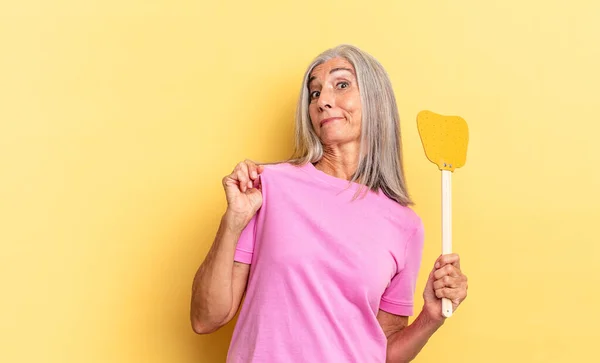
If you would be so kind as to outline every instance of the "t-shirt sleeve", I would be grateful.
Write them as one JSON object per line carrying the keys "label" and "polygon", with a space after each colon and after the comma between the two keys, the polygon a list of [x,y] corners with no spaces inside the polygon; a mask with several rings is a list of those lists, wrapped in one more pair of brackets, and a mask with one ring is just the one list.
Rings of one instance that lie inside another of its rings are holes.
{"label": "t-shirt sleeve", "polygon": [[234,257],[234,261],[235,261],[247,264],[251,264],[254,249],[255,237],[255,231],[257,214],[256,213],[247,225],[242,232],[240,236],[235,250]]}
{"label": "t-shirt sleeve", "polygon": [[404,266],[392,279],[389,285],[382,296],[380,304],[380,309],[392,314],[404,316],[413,316],[414,297],[417,279],[421,263],[424,241],[424,230],[423,225],[420,221],[405,245],[405,262]]}

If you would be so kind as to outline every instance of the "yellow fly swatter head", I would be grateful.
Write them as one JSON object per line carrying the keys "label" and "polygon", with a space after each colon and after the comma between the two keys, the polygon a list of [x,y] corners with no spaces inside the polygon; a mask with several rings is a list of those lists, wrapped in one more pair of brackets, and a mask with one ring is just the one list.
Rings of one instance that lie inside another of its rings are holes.
{"label": "yellow fly swatter head", "polygon": [[427,157],[430,161],[438,166],[440,170],[445,170],[452,171],[465,165],[466,159],[469,136],[467,123],[460,116],[445,116],[434,113],[430,111],[421,111],[417,116],[417,124],[421,140]]}

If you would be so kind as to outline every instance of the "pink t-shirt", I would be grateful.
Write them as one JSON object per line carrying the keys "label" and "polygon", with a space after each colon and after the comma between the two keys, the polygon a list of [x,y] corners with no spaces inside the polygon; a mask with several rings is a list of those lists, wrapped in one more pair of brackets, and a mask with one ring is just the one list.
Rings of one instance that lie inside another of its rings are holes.
{"label": "pink t-shirt", "polygon": [[385,362],[387,340],[376,318],[379,309],[393,314],[408,316],[413,314],[413,297],[423,249],[423,227],[420,219],[410,208],[402,206],[381,193],[369,192],[365,198],[351,199],[359,185],[353,183],[348,190],[348,181],[324,173],[309,163],[299,167],[286,163],[266,166],[261,176],[263,205],[243,232],[236,249],[235,261],[251,264],[246,294],[234,332],[228,354],[227,362],[236,363],[262,362],[359,363]]}

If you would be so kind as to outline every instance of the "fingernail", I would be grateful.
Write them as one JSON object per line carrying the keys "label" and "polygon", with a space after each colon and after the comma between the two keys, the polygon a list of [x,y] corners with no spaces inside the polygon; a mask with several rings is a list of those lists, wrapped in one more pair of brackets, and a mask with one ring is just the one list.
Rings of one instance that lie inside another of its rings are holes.
{"label": "fingernail", "polygon": [[249,181],[248,184],[248,188],[252,188],[253,186],[251,181]]}
{"label": "fingernail", "polygon": [[440,267],[440,263],[438,261],[437,263],[436,261],[435,268],[439,268]]}
{"label": "fingernail", "polygon": [[252,172],[252,177],[255,178],[257,178],[257,172],[255,171]]}

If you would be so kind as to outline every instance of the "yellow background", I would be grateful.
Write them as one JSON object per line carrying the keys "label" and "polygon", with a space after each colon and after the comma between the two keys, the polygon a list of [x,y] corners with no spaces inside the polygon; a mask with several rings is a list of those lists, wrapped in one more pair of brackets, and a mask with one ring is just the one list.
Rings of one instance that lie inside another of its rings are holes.
{"label": "yellow background", "polygon": [[192,276],[208,250],[225,206],[220,179],[245,157],[268,162],[289,157],[292,145],[292,119],[303,70],[318,52],[340,43],[353,43],[377,57],[387,69],[394,84],[401,113],[409,187],[428,231],[417,296],[419,307],[424,280],[440,250],[439,170],[424,157],[414,119],[421,109],[466,118],[471,134],[467,164],[454,175],[454,242],[470,280],[469,297],[446,325],[431,339],[416,362],[591,362],[597,360],[600,247],[598,236],[600,170],[599,166],[600,4],[596,1],[386,1],[122,1],[4,1],[0,6],[0,362],[223,362],[233,325],[210,336],[195,336],[187,320]]}

